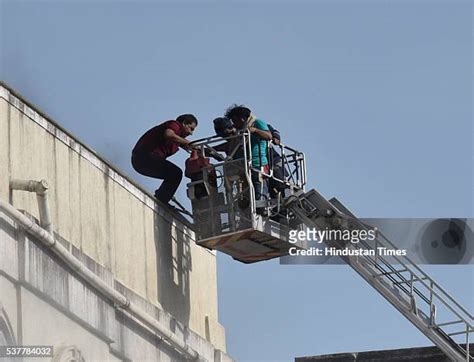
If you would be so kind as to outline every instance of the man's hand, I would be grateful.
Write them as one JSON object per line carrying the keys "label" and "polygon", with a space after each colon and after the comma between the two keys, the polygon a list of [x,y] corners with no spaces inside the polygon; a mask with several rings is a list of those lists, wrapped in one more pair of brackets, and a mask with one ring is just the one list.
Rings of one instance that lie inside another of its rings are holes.
{"label": "man's hand", "polygon": [[187,151],[190,152],[194,150],[195,149],[199,150],[199,149],[196,145],[192,144],[189,142],[181,144],[181,147]]}

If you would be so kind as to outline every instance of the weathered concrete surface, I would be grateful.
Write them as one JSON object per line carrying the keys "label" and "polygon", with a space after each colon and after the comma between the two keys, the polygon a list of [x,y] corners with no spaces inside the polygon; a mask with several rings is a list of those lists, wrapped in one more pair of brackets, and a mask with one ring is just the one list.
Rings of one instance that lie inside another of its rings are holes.
{"label": "weathered concrete surface", "polygon": [[[128,179],[84,145],[22,100],[5,86],[0,85],[0,171],[0,198],[39,218],[35,194],[9,190],[9,178],[47,180],[50,186],[50,205],[55,233],[70,244],[70,249],[106,271],[108,280],[123,286],[135,295],[164,313],[171,316],[182,326],[205,338],[218,350],[225,351],[225,331],[218,321],[216,263],[215,254],[194,244],[192,230],[182,221],[155,205],[153,198],[132,181]],[[17,238],[5,238],[12,226],[0,218],[0,253],[12,256],[17,250]],[[19,257],[2,258],[0,272],[11,278],[17,278]],[[74,290],[75,298],[84,298],[84,288],[71,283],[67,286]],[[35,272],[25,281],[36,286]],[[80,304],[70,308],[80,308]]]}
{"label": "weathered concrete surface", "polygon": [[[391,350],[371,351],[363,352],[343,353],[315,356],[299,357],[295,358],[295,362],[372,362],[385,361],[394,362],[409,361],[432,362],[450,362],[450,359],[445,355],[436,347],[419,347],[417,348],[411,348]],[[474,344],[470,344],[470,351],[474,350]]]}
{"label": "weathered concrete surface", "polygon": [[[11,345],[52,345],[55,350],[55,361],[63,361],[60,357],[74,354],[87,361],[182,361],[183,357],[151,331],[146,325],[116,307],[100,293],[74,274],[51,250],[17,227],[12,219],[0,212],[0,264],[0,340],[12,338]],[[200,355],[200,361],[233,361],[230,357],[212,343],[207,338],[196,333],[173,316],[140,296],[115,279],[111,271],[97,263],[67,241],[57,236],[59,242],[71,250],[72,254],[104,281],[129,298],[132,302],[154,318]],[[11,326],[6,333],[3,323]]]}

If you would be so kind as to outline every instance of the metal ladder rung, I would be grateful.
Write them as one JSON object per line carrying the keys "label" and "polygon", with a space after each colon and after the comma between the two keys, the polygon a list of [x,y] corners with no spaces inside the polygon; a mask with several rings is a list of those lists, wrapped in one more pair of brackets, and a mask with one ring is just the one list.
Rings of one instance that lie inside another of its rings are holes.
{"label": "metal ladder rung", "polygon": [[462,323],[465,321],[461,320],[457,320],[459,321],[447,322],[439,324],[436,324],[436,327],[446,326],[448,325],[452,325],[460,323]]}
{"label": "metal ladder rung", "polygon": [[385,272],[378,274],[374,275],[374,277],[380,277],[389,275],[399,273],[401,273],[409,270],[407,269],[403,269],[399,270],[395,270],[390,272]]}
{"label": "metal ladder rung", "polygon": [[450,333],[447,335],[452,336],[457,335],[466,334],[470,333],[474,331],[474,329],[470,329],[468,330],[467,330],[459,332]]}
{"label": "metal ladder rung", "polygon": [[395,285],[406,284],[413,282],[415,282],[430,279],[426,277],[419,278],[417,277],[409,280],[397,282],[392,283]]}

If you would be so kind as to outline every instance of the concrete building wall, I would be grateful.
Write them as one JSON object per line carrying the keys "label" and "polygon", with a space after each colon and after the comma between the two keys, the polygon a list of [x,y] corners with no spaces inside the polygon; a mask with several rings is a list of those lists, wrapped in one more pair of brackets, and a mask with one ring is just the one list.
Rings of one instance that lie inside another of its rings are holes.
{"label": "concrete building wall", "polygon": [[[147,326],[122,309],[116,307],[99,292],[78,277],[46,246],[16,226],[14,220],[0,212],[0,301],[0,341],[6,332],[2,325],[5,320],[13,340],[13,344],[30,346],[37,345],[53,346],[54,350],[54,361],[70,361],[66,357],[72,354],[76,354],[77,361],[117,361],[183,361],[183,356],[156,334]],[[211,342],[193,331],[172,316],[140,296],[115,279],[112,273],[63,239],[58,238],[59,242],[70,249],[74,256],[83,262],[91,270],[109,285],[113,286],[124,295],[168,329],[179,339],[198,353],[201,361],[228,362],[232,360]]]}
{"label": "concrete building wall", "polygon": [[[57,236],[67,244],[70,250],[86,257],[88,261],[106,271],[109,278],[140,299],[175,319],[180,325],[206,340],[218,350],[225,351],[225,331],[218,321],[216,263],[215,253],[195,245],[193,240],[194,234],[184,220],[165,211],[155,204],[152,197],[52,121],[41,114],[6,87],[0,85],[0,198],[39,219],[36,195],[26,192],[9,190],[9,179],[47,180],[49,184],[49,196],[54,230]],[[4,258],[0,267],[0,272],[14,280],[20,258]],[[13,246],[6,250],[7,244],[2,236],[0,240],[0,251],[10,256]],[[11,302],[1,288],[0,302],[4,307]],[[6,222],[0,218],[0,231],[8,228]],[[27,308],[26,301],[35,297],[28,295],[20,307]],[[19,231],[11,231],[12,236]]]}

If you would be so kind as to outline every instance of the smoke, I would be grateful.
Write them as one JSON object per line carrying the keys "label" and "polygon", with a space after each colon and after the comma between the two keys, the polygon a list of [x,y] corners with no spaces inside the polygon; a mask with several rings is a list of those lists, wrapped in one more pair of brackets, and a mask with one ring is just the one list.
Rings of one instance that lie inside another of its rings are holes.
{"label": "smoke", "polygon": [[136,174],[131,165],[131,146],[119,140],[102,139],[94,142],[94,149],[97,154],[102,158],[110,165],[118,171],[127,175],[131,177],[131,178],[135,178]]}

